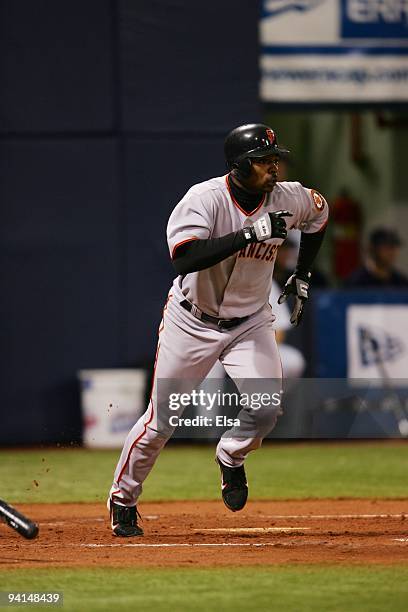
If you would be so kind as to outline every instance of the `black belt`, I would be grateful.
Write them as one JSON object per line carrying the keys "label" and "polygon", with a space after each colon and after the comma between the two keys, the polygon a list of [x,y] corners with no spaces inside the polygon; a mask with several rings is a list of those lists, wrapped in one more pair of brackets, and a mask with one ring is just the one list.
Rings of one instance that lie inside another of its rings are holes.
{"label": "black belt", "polygon": [[222,329],[230,329],[239,325],[245,321],[249,318],[249,316],[232,318],[233,319],[222,319],[209,315],[201,310],[193,304],[186,300],[184,300],[179,303],[183,308],[190,312],[197,318],[203,321],[212,323],[216,325]]}

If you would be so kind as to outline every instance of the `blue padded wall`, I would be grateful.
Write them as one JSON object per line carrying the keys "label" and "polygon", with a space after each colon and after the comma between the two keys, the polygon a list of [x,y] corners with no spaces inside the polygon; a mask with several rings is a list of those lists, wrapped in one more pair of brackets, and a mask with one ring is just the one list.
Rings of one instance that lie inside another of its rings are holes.
{"label": "blue padded wall", "polygon": [[0,444],[16,444],[80,441],[81,427],[77,371],[82,368],[125,367],[150,363],[154,356],[157,330],[163,304],[174,275],[166,246],[165,227],[172,208],[192,184],[224,172],[222,145],[225,133],[240,123],[259,119],[258,84],[258,1],[212,0],[199,4],[185,0],[0,0],[0,199],[3,213],[0,228],[0,325],[2,344],[0,355]]}

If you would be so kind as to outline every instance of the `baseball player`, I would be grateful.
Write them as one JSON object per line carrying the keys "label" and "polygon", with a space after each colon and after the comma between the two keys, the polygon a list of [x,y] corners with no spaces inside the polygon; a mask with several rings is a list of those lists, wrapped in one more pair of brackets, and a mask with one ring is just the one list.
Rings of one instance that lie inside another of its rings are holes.
{"label": "baseball player", "polygon": [[[275,336],[273,311],[268,303],[276,252],[287,236],[287,228],[299,228],[302,233],[297,265],[279,298],[280,303],[293,295],[292,325],[299,325],[307,297],[312,264],[321,245],[328,216],[328,205],[321,194],[296,182],[277,182],[278,160],[290,152],[279,147],[275,132],[264,124],[247,124],[232,130],[225,139],[225,156],[229,173],[192,186],[172,212],[167,227],[167,240],[171,258],[178,275],[170,289],[159,328],[151,396],[148,408],[128,434],[116,469],[108,501],[113,535],[125,537],[142,535],[136,506],[143,484],[161,450],[174,430],[169,424],[169,387],[186,390],[201,383],[218,359],[241,392],[245,381],[281,380],[281,365]],[[280,408],[271,404],[260,411],[245,405],[237,414],[245,429],[245,436],[228,429],[217,444],[216,457],[221,472],[222,496],[225,505],[232,511],[242,510],[247,500],[248,490],[244,462],[249,452],[260,447],[263,439],[274,427]]]}

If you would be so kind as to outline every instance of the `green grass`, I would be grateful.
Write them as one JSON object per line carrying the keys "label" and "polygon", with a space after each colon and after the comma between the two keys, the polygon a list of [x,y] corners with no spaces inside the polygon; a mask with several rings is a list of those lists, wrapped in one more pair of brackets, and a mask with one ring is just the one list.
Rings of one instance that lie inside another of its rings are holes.
{"label": "green grass", "polygon": [[[408,446],[404,444],[386,444],[379,442],[358,444],[267,444],[261,449],[251,454],[247,461],[247,467],[252,499],[328,497],[407,497]],[[0,481],[2,485],[2,495],[10,502],[76,502],[105,501],[119,451],[94,451],[79,449],[45,449],[41,450],[0,450]],[[219,482],[218,469],[214,462],[214,448],[205,446],[185,447],[169,447],[164,449],[145,484],[143,500],[219,499]]]}
{"label": "green grass", "polygon": [[0,571],[1,590],[64,591],[64,610],[84,611],[105,610],[150,610],[154,612],[168,611],[221,612],[275,611],[296,612],[384,612],[406,612],[408,597],[408,568],[374,566],[367,568],[359,566],[351,568],[328,566],[274,566],[268,569],[252,567],[244,568],[184,569],[136,569],[48,570]]}
{"label": "green grass", "polygon": [[[247,612],[251,610],[281,612],[404,612],[408,607],[408,567],[304,565],[225,568],[103,568],[89,569],[45,568],[0,570],[0,591],[64,591],[64,605],[62,610],[91,612],[95,610],[130,610],[216,612]],[[379,442],[358,444],[268,444],[248,458],[247,466],[252,498],[359,497],[405,497],[408,468],[408,446],[403,444],[386,444]],[[90,451],[79,449],[0,450],[0,479],[3,495],[10,502],[42,502],[105,501],[118,455],[118,451]],[[213,461],[214,447],[176,447],[165,448],[145,485],[144,500],[174,499],[219,499],[219,470]]]}

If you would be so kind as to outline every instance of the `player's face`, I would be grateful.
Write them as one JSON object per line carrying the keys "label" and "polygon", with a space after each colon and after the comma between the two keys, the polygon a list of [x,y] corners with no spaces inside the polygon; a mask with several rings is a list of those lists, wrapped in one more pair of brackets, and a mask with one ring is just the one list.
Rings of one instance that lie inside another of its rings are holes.
{"label": "player's face", "polygon": [[247,183],[249,188],[254,191],[259,191],[268,193],[272,191],[274,188],[278,179],[279,158],[276,154],[258,159],[251,159],[252,163],[251,167],[252,171]]}

